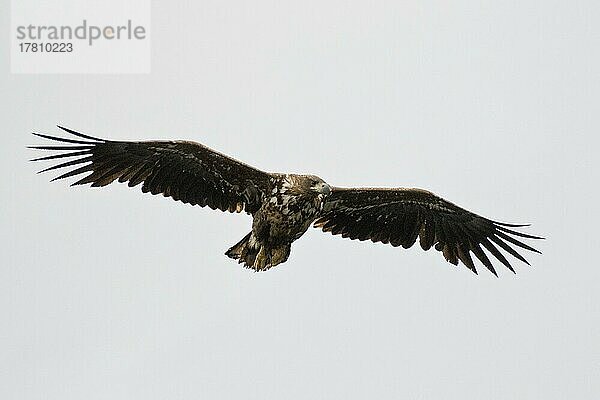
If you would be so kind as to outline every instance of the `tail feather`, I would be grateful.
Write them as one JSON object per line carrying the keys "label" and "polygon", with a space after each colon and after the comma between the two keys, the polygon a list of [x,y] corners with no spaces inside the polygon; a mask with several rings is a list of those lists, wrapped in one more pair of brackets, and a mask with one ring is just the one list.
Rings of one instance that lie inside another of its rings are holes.
{"label": "tail feather", "polygon": [[250,240],[252,232],[250,232],[240,241],[225,252],[225,255],[233,259],[237,259],[239,263],[244,263],[248,266],[252,266],[257,255],[260,249],[259,247],[255,247],[250,245]]}
{"label": "tail feather", "polygon": [[238,263],[242,264],[246,267],[258,271],[264,271],[270,268],[286,261],[290,253],[291,247],[289,244],[279,246],[272,248],[266,246],[255,240],[252,236],[252,231],[240,241],[225,252],[228,257],[238,260]]}

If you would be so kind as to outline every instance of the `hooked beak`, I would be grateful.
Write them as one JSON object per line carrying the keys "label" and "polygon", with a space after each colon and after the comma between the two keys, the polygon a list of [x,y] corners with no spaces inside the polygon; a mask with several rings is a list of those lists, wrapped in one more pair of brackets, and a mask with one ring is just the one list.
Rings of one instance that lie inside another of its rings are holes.
{"label": "hooked beak", "polygon": [[327,184],[325,183],[321,183],[311,187],[315,190],[320,194],[327,196],[331,193],[331,187]]}

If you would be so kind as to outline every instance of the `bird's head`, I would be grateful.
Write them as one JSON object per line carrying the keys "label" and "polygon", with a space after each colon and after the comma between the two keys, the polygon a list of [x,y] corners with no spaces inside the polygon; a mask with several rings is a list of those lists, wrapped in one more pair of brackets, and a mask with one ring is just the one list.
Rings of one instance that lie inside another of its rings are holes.
{"label": "bird's head", "polygon": [[310,188],[320,194],[325,196],[329,196],[330,195],[332,190],[330,185],[325,182],[321,180],[319,180],[321,181],[316,183]]}
{"label": "bird's head", "polygon": [[331,187],[324,181],[320,178],[314,175],[303,175],[291,174],[287,176],[287,178],[291,184],[290,186],[291,191],[297,190],[298,194],[305,193],[308,191],[321,195],[328,196],[331,192]]}
{"label": "bird's head", "polygon": [[310,190],[322,195],[328,196],[331,192],[331,187],[325,181],[318,177],[313,175],[307,175],[306,178],[308,182]]}

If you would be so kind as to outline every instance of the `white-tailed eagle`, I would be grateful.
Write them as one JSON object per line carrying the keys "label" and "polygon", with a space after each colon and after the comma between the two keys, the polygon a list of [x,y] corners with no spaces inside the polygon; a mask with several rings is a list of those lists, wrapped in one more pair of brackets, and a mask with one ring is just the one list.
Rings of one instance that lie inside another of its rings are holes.
{"label": "white-tailed eagle", "polygon": [[352,239],[369,240],[409,248],[418,240],[423,250],[434,248],[442,253],[446,260],[455,265],[460,261],[472,271],[477,273],[471,253],[489,270],[497,275],[488,253],[513,272],[513,267],[502,252],[507,253],[525,263],[530,264],[514,247],[540,253],[520,239],[538,239],[542,238],[514,230],[525,226],[498,222],[477,215],[424,190],[408,188],[333,188],[317,176],[264,172],[212,150],[198,143],[187,141],[115,141],[96,138],[59,126],[63,131],[73,134],[73,139],[33,133],[37,136],[62,143],[58,145],[30,147],[39,150],[48,150],[57,152],[31,161],[68,160],[46,168],[42,172],[65,168],[70,169],[52,180],[86,174],[72,185],[89,184],[93,187],[102,187],[114,181],[127,182],[131,188],[142,183],[142,191],[165,196],[193,205],[232,212],[244,211],[253,217],[252,231],[224,254],[256,271],[263,271],[286,261],[290,253],[291,243],[301,237],[312,224],[326,232]]}

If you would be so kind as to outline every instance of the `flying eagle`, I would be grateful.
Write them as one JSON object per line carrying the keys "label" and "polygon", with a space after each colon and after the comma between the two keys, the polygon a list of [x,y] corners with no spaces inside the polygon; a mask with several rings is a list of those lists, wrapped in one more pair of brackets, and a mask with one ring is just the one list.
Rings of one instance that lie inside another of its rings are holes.
{"label": "flying eagle", "polygon": [[528,225],[507,224],[488,219],[466,210],[425,190],[409,188],[340,188],[331,186],[317,176],[279,173],[267,173],[210,149],[202,144],[188,141],[115,141],[96,138],[59,126],[61,130],[73,135],[73,139],[33,133],[39,137],[63,143],[49,146],[30,146],[34,149],[56,151],[52,155],[36,158],[32,161],[69,159],[39,172],[74,167],[51,181],[86,174],[72,185],[90,184],[94,187],[103,187],[114,181],[127,182],[130,188],[142,183],[142,191],[165,196],[193,205],[237,213],[244,211],[253,217],[252,230],[243,239],[226,251],[227,256],[256,271],[263,271],[286,261],[289,256],[292,242],[300,238],[312,224],[326,232],[346,238],[378,242],[409,248],[418,240],[422,250],[434,248],[442,253],[446,260],[455,265],[460,261],[473,272],[477,271],[470,253],[474,254],[488,270],[497,275],[493,265],[485,250],[513,272],[513,268],[502,251],[529,265],[527,261],[514,247],[540,253],[517,238],[540,239],[543,238],[514,230]]}

